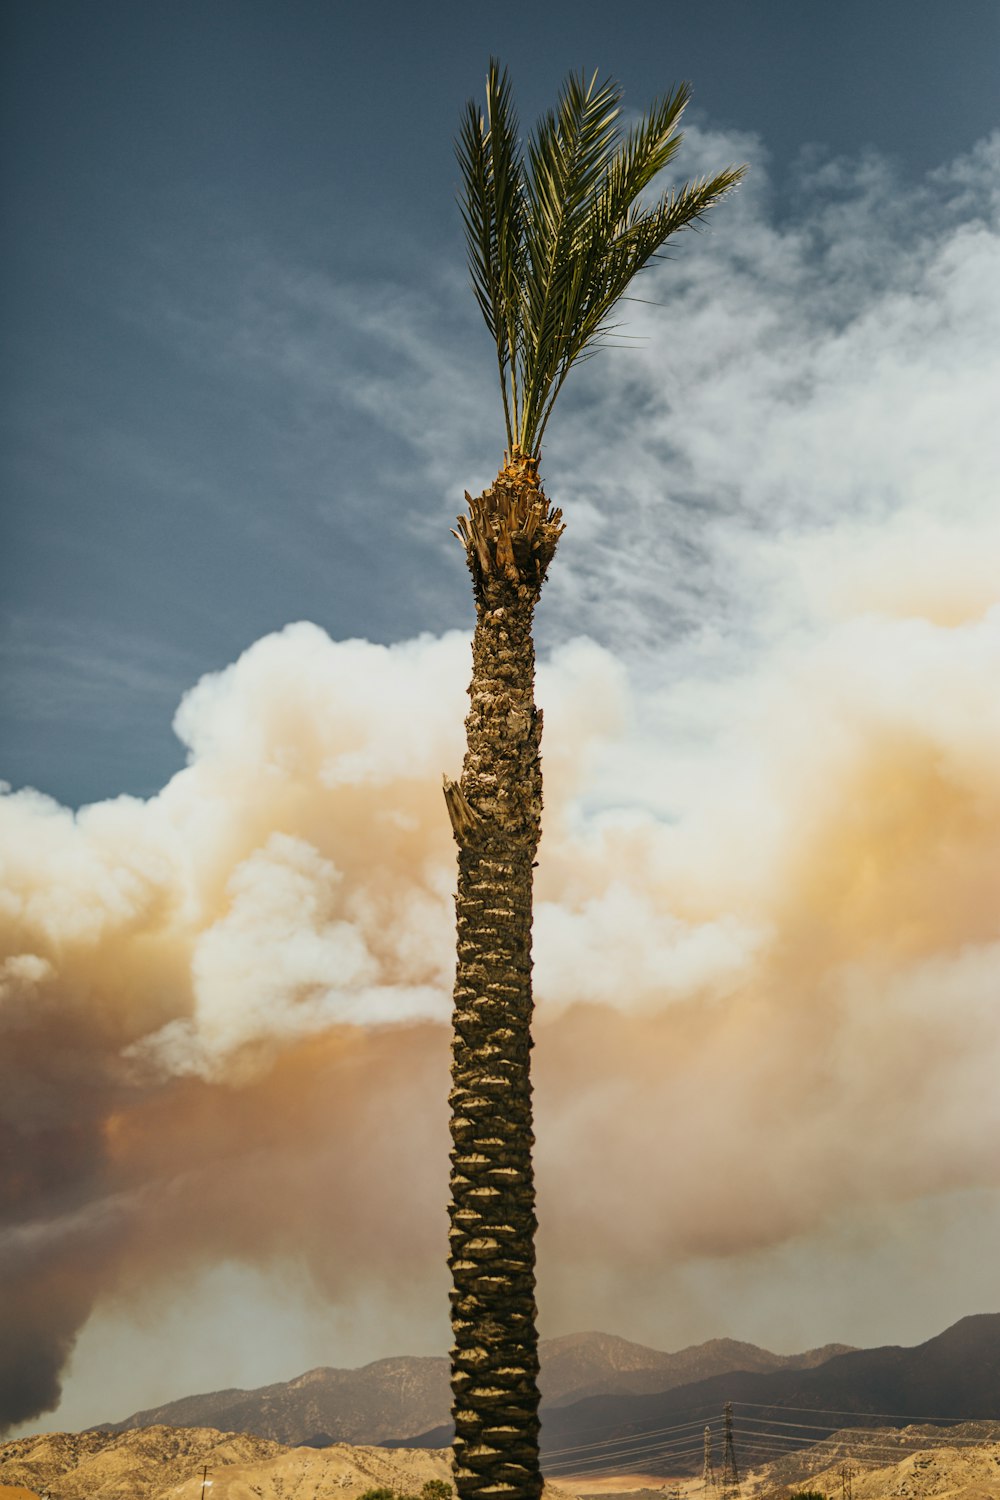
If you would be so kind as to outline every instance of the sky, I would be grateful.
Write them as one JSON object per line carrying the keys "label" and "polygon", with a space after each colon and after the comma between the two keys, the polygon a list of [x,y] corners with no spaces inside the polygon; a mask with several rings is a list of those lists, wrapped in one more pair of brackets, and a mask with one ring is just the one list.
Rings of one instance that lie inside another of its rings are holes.
{"label": "sky", "polygon": [[917,1344],[965,1314],[1000,1309],[994,1259],[1000,1228],[1000,438],[1000,8],[990,3],[650,3],[502,8],[248,0],[160,7],[10,0],[2,24],[3,302],[0,900],[1,1418],[15,1432],[79,1427],[200,1390],[288,1379],[311,1367],[446,1351],[447,1070],[454,861],[439,779],[459,769],[472,607],[453,517],[500,466],[504,437],[491,348],[467,284],[452,139],[493,53],[508,64],[526,130],[572,68],[617,76],[636,111],[684,77],[694,85],[678,178],[748,162],[745,184],[638,283],[618,337],[568,383],[547,434],[542,481],[568,522],[537,619],[547,798],[535,921],[539,1322],[543,1336],[598,1328],[665,1349],[728,1335],[787,1352],[828,1342]]}

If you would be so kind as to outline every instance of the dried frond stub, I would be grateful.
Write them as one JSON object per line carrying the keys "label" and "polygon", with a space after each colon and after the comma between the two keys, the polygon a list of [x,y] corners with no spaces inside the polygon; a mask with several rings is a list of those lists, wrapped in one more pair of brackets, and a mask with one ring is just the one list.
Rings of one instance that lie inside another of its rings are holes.
{"label": "dried frond stub", "polygon": [[452,781],[445,775],[443,779],[443,791],[449,816],[453,829],[454,836],[460,847],[464,847],[481,826],[482,822],[480,816],[467,800],[458,782]]}
{"label": "dried frond stub", "polygon": [[452,533],[463,544],[477,590],[491,577],[502,577],[516,586],[526,586],[535,593],[540,590],[563,528],[561,510],[550,506],[538,479],[538,457],[525,457],[515,450],[512,457],[507,458],[492,487],[475,498],[466,493],[469,514],[460,516]]}

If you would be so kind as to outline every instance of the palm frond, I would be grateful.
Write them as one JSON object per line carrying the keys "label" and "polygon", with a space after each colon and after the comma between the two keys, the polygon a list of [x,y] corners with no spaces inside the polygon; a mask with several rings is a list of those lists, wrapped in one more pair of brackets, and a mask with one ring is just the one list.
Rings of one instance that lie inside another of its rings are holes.
{"label": "palm frond", "polygon": [[523,170],[518,139],[519,130],[507,73],[491,58],[487,84],[487,114],[485,118],[472,100],[468,103],[455,149],[464,180],[464,197],[460,199],[474,292],[496,348],[509,435],[518,418],[518,351],[520,347],[520,310],[524,236]]}
{"label": "palm frond", "polygon": [[571,74],[562,88],[557,109],[541,117],[529,142],[527,168],[522,157],[508,75],[493,58],[488,72],[486,116],[470,101],[456,146],[464,181],[462,208],[474,292],[496,347],[510,451],[536,456],[555,401],[571,368],[593,354],[595,344],[611,330],[608,316],[631,282],[675,232],[699,220],[738,183],[746,168],[734,167],[669,192],[648,208],[638,198],[675,155],[682,140],[677,128],[691,93],[684,83],[657,102],[623,139],[619,126],[622,92],[618,83]]}

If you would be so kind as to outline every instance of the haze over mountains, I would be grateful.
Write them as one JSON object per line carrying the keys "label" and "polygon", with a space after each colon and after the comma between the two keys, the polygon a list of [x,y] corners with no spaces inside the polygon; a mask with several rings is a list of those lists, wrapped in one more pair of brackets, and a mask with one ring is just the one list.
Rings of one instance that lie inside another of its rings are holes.
{"label": "haze over mountains", "polygon": [[[405,1438],[409,1434],[447,1427],[450,1408],[449,1365],[446,1358],[396,1357],[377,1361],[358,1369],[317,1368],[296,1378],[252,1390],[231,1389],[191,1396],[133,1414],[118,1423],[101,1423],[102,1430],[121,1431],[152,1426],[207,1427],[255,1435],[288,1444],[343,1442],[376,1444]],[[661,1392],[734,1370],[765,1372],[811,1368],[849,1347],[835,1344],[785,1357],[746,1343],[721,1338],[668,1354],[612,1335],[593,1332],[543,1340],[540,1345],[542,1402],[551,1409],[595,1395]]]}

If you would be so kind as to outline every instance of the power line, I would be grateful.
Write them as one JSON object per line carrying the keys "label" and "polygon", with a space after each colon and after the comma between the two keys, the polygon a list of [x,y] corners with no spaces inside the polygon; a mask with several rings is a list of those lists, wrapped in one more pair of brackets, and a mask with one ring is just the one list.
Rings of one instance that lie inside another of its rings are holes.
{"label": "power line", "polygon": [[825,1438],[804,1442],[789,1435],[776,1433],[772,1434],[764,1432],[752,1433],[741,1433],[741,1446],[745,1448],[750,1444],[758,1444],[764,1442],[780,1447],[783,1452],[791,1453],[811,1451],[829,1440]]}
{"label": "power line", "polygon": [[617,1443],[631,1442],[638,1438],[652,1438],[700,1426],[701,1418],[692,1421],[674,1424],[670,1426],[638,1433],[631,1433],[619,1438],[612,1438],[550,1451],[544,1456],[550,1457],[578,1452],[599,1447],[603,1448]]}
{"label": "power line", "polygon": [[[606,1449],[618,1444],[631,1442],[637,1439],[655,1438],[701,1425],[701,1417],[685,1422],[681,1422],[643,1432],[550,1450],[544,1457],[551,1458],[597,1449]],[[732,1406],[745,1407],[763,1411],[778,1410],[805,1413],[815,1411],[819,1416],[836,1415],[862,1417],[895,1417],[901,1420],[906,1414],[873,1413],[821,1408],[771,1407],[763,1403],[733,1402]],[[846,1430],[842,1424],[785,1422],[777,1418],[744,1416],[740,1419],[743,1424],[751,1423],[805,1430],[833,1432]],[[930,1424],[943,1421],[954,1424],[995,1422],[1000,1430],[1000,1418],[966,1417],[938,1418],[909,1418],[911,1425]],[[857,1421],[853,1430],[874,1430]],[[974,1444],[977,1439],[963,1439]],[[692,1407],[686,1409],[695,1411],[700,1408]]]}
{"label": "power line", "polygon": [[[723,1420],[725,1445],[732,1448],[732,1406],[747,1408],[741,1418],[744,1433],[743,1446],[754,1451],[767,1451],[760,1445],[765,1436],[771,1441],[771,1450],[784,1456],[807,1451],[831,1439],[825,1435],[799,1440],[796,1433],[857,1434],[867,1455],[885,1454],[894,1457],[916,1450],[920,1440],[912,1437],[906,1447],[889,1442],[863,1443],[862,1434],[879,1431],[858,1420],[850,1427],[822,1422],[802,1423],[749,1414],[750,1410],[764,1412],[776,1410],[821,1416],[840,1416],[905,1420],[911,1425],[995,1423],[1000,1431],[1000,1419],[977,1417],[914,1417],[910,1414],[848,1411],[828,1408],[774,1407],[764,1403],[728,1402]],[[698,1446],[689,1430],[702,1424],[700,1417],[647,1431],[559,1448],[543,1454],[544,1466],[552,1472],[604,1464],[614,1467],[621,1459],[638,1457],[683,1459],[696,1451]],[[732,1492],[738,1493],[739,1477],[732,1449],[732,1475],[727,1481],[724,1452],[723,1477]],[[950,1446],[979,1446],[983,1439],[956,1436]],[[705,1426],[704,1433],[710,1442],[711,1426]],[[765,1429],[761,1432],[746,1431],[747,1427]],[[705,1408],[687,1407],[690,1412]],[[782,1442],[793,1446],[781,1448]],[[788,1432],[773,1430],[784,1427]]]}
{"label": "power line", "polygon": [[703,1482],[706,1495],[714,1491],[716,1487],[711,1442],[711,1428],[706,1423],[703,1436]]}
{"label": "power line", "polygon": [[844,1463],[841,1467],[840,1471],[842,1500],[852,1500],[852,1484],[854,1471],[849,1463]]}
{"label": "power line", "polygon": [[568,1463],[575,1462],[585,1463],[602,1462],[608,1459],[616,1459],[643,1452],[660,1452],[665,1453],[686,1451],[690,1448],[694,1450],[701,1446],[701,1440],[694,1434],[685,1438],[674,1439],[666,1442],[658,1440],[651,1442],[636,1442],[631,1447],[612,1453],[592,1453],[576,1458],[572,1455],[565,1455],[556,1461],[558,1466],[563,1467]]}
{"label": "power line", "polygon": [[[839,1458],[843,1457],[845,1452],[819,1454],[812,1458],[810,1449],[792,1450],[776,1447],[765,1442],[751,1444],[741,1444],[744,1455],[750,1453],[757,1456],[768,1454],[767,1461],[775,1463],[790,1461],[794,1467],[799,1467],[808,1460],[808,1466],[812,1473],[835,1467]],[[852,1448],[846,1451],[853,1460],[869,1469],[893,1468],[921,1451],[926,1452],[933,1450],[911,1450],[907,1453],[876,1451]]]}
{"label": "power line", "polygon": [[619,1459],[641,1456],[648,1459],[660,1457],[681,1458],[697,1452],[700,1446],[700,1440],[696,1439],[693,1443],[688,1441],[682,1445],[646,1444],[612,1454],[595,1454],[579,1460],[565,1458],[550,1466],[543,1455],[543,1464],[549,1472],[576,1470],[593,1465],[607,1465],[609,1461],[616,1465]]}
{"label": "power line", "polygon": [[927,1446],[960,1448],[964,1446],[975,1447],[997,1439],[966,1437],[958,1437],[943,1441],[914,1437],[902,1442],[893,1443],[890,1438],[865,1442],[862,1435],[867,1432],[880,1433],[885,1429],[847,1428],[830,1429],[826,1436],[803,1439],[793,1433],[771,1431],[765,1427],[763,1432],[743,1431],[743,1442],[766,1435],[776,1441],[789,1444],[789,1451],[805,1451],[822,1444],[834,1442],[838,1433],[849,1434],[840,1441],[852,1440],[868,1449],[899,1453],[916,1451]]}
{"label": "power line", "polygon": [[630,1447],[612,1452],[599,1452],[586,1454],[581,1456],[566,1455],[554,1460],[550,1465],[547,1454],[542,1456],[547,1466],[564,1469],[568,1466],[613,1463],[625,1458],[644,1455],[679,1455],[688,1451],[696,1451],[700,1445],[700,1440],[694,1435],[686,1439],[677,1439],[666,1442],[660,1440],[635,1444]]}
{"label": "power line", "polygon": [[642,1448],[625,1450],[621,1454],[611,1455],[595,1455],[579,1460],[563,1460],[552,1466],[545,1465],[551,1470],[575,1470],[595,1466],[607,1466],[609,1461],[617,1465],[619,1459],[630,1458],[666,1458],[677,1459],[699,1452],[700,1442],[680,1447],[647,1446]]}
{"label": "power line", "polygon": [[943,1422],[959,1424],[977,1422],[998,1422],[997,1416],[949,1416],[945,1417],[917,1416],[910,1413],[893,1413],[830,1409],[826,1408],[808,1408],[743,1401],[737,1401],[729,1404],[742,1407],[748,1407],[760,1410],[776,1410],[802,1412],[814,1412],[827,1415],[843,1415],[857,1417],[881,1417],[908,1421],[911,1425],[932,1424]]}
{"label": "power line", "polygon": [[733,1436],[733,1421],[732,1402],[726,1402],[724,1409],[724,1443],[723,1464],[719,1487],[720,1493],[724,1500],[737,1500],[740,1495],[740,1479],[736,1460]]}
{"label": "power line", "polygon": [[[552,1475],[585,1472],[595,1474],[621,1472],[625,1466],[615,1458],[610,1461],[605,1458],[595,1457],[580,1462],[566,1461],[554,1466],[545,1465],[546,1472]],[[678,1450],[647,1449],[634,1453],[630,1451],[620,1457],[633,1460],[633,1466],[639,1461],[647,1463],[669,1460],[674,1463],[682,1462],[695,1456],[700,1449],[696,1446]]]}
{"label": "power line", "polygon": [[[841,1430],[845,1430],[841,1424],[785,1422],[778,1419],[764,1417],[742,1416],[741,1421],[745,1424],[767,1425],[769,1427],[783,1427],[805,1430],[818,1430],[830,1432]],[[854,1430],[880,1430],[878,1429],[866,1429],[858,1425]]]}
{"label": "power line", "polygon": [[[930,1445],[914,1443],[904,1448],[897,1445],[839,1442],[831,1452],[827,1438],[796,1448],[781,1445],[792,1440],[777,1434],[752,1434],[741,1441],[742,1450],[756,1455],[770,1454],[769,1462],[803,1459],[808,1455],[815,1466],[814,1472],[835,1466],[839,1458],[843,1458],[843,1449],[848,1447],[854,1461],[871,1469],[891,1467],[919,1452],[926,1451]],[[981,1447],[986,1445],[969,1439],[965,1446]],[[934,1444],[933,1447],[958,1447],[952,1444]]]}

